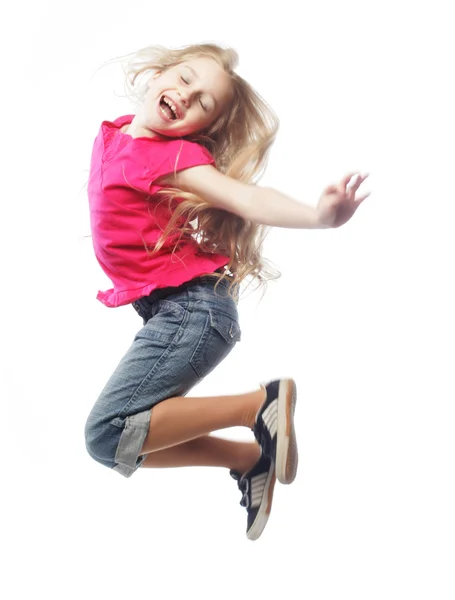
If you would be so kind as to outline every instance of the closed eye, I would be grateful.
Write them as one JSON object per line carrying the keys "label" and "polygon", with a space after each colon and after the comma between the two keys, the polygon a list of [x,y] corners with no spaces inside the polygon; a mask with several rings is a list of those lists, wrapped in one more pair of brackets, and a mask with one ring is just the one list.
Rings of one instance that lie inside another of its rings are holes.
{"label": "closed eye", "polygon": [[188,85],[189,83],[188,79],[187,81],[183,76],[181,76],[181,80],[186,84]]}
{"label": "closed eye", "polygon": [[200,104],[204,111],[207,111],[207,106],[205,106],[203,102],[201,101],[203,100],[199,100]]}

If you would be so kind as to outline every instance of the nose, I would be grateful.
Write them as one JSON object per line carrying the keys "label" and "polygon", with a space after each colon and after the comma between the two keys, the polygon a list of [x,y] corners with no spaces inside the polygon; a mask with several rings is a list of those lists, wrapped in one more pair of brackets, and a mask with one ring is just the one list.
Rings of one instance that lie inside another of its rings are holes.
{"label": "nose", "polygon": [[181,101],[187,109],[199,92],[199,90],[196,86],[192,85],[190,86],[180,87],[177,91]]}
{"label": "nose", "polygon": [[186,107],[188,107],[191,101],[191,98],[192,94],[190,90],[186,89],[181,89],[177,91],[180,98],[180,99],[185,106]]}

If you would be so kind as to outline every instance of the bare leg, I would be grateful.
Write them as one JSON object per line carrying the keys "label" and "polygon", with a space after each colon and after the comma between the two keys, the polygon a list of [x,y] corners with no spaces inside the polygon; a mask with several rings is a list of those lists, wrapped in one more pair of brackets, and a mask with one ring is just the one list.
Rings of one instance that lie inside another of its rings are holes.
{"label": "bare leg", "polygon": [[174,397],[161,402],[152,409],[149,430],[140,454],[146,454],[181,444],[208,434],[214,431],[235,426],[243,426],[253,429],[256,416],[266,397],[265,388],[261,388],[249,393],[229,396],[207,397]]}
{"label": "bare leg", "polygon": [[203,436],[163,450],[148,454],[141,467],[160,468],[169,468],[195,466],[223,467],[235,470],[242,475],[255,465],[260,456],[260,446],[255,442],[239,442],[211,436]]}

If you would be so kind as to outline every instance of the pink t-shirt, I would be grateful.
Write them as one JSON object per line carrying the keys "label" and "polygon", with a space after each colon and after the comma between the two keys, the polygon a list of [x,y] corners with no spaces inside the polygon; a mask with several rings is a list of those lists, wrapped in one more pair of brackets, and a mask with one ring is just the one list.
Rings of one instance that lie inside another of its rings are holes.
{"label": "pink t-shirt", "polygon": [[125,305],[151,293],[154,289],[179,285],[198,276],[210,273],[229,263],[229,258],[223,255],[202,253],[196,240],[191,235],[182,239],[177,250],[172,252],[180,234],[175,234],[167,239],[158,254],[152,257],[148,255],[144,246],[144,241],[151,252],[171,217],[168,199],[156,193],[162,188],[154,183],[159,177],[194,166],[214,163],[214,159],[206,149],[195,143],[180,139],[170,139],[158,136],[151,138],[134,138],[121,132],[120,128],[132,122],[133,114],[118,118],[114,122],[104,121],[95,140],[92,154],[88,187],[88,194],[93,245],[96,257],[103,270],[113,283],[113,289],[98,292],[97,299],[110,308]]}

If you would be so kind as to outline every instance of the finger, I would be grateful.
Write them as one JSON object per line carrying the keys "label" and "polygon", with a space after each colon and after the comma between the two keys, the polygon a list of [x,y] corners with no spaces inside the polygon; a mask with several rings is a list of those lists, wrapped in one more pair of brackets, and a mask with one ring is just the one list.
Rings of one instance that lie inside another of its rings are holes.
{"label": "finger", "polygon": [[334,185],[332,185],[325,188],[324,193],[326,194],[339,193],[339,187]]}
{"label": "finger", "polygon": [[343,177],[340,183],[342,185],[347,186],[347,185],[352,178],[359,175],[359,173],[358,171],[347,174]]}
{"label": "finger", "polygon": [[355,199],[356,204],[358,205],[360,204],[367,198],[371,195],[371,192],[367,192],[369,193],[364,194],[361,196]]}
{"label": "finger", "polygon": [[[345,176],[341,181],[338,187],[339,192],[346,196],[348,199],[353,200],[355,192],[358,186],[358,182],[360,175],[359,173],[352,173]],[[351,179],[353,181],[351,184]]]}
{"label": "finger", "polygon": [[[338,185],[332,185],[327,187],[325,191],[326,194],[335,193],[341,193],[344,195],[352,190],[356,191],[366,178],[369,177],[369,173],[362,175],[358,172],[353,172],[344,176]],[[355,181],[349,188],[349,190],[346,189],[349,183],[353,177],[356,177]],[[353,195],[349,194],[351,197]]]}
{"label": "finger", "polygon": [[[363,175],[359,175],[354,181],[352,185],[348,187],[347,196],[350,201],[352,201],[357,202],[356,195],[356,193],[359,188],[365,180],[369,177],[369,173]],[[364,198],[363,197],[362,202]]]}
{"label": "finger", "polygon": [[355,179],[353,183],[350,187],[349,191],[353,191],[356,192],[359,188],[362,183],[369,177],[369,174],[364,174],[366,175],[360,175]]}
{"label": "finger", "polygon": [[353,172],[346,175],[342,178],[340,183],[338,187],[338,189],[342,189],[343,193],[345,193],[346,192],[346,188],[349,183],[353,177],[358,176],[359,176],[359,172]]}

